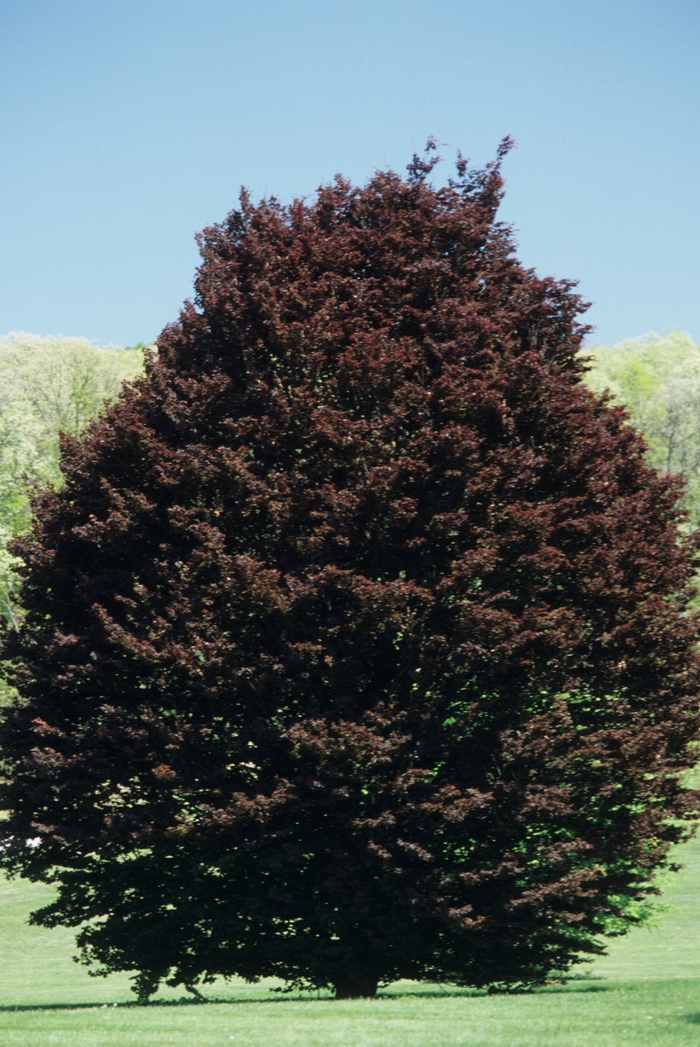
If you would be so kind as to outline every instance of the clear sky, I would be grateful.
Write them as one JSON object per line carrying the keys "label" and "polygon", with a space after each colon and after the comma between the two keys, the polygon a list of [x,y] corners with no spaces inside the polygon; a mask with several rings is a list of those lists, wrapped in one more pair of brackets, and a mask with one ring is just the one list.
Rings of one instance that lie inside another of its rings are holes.
{"label": "clear sky", "polygon": [[361,183],[378,168],[401,170],[431,133],[444,143],[445,169],[458,146],[479,165],[493,157],[499,140],[510,133],[519,146],[504,162],[508,189],[501,216],[516,226],[520,258],[540,273],[578,279],[597,330],[592,340],[609,344],[651,330],[685,329],[700,341],[700,12],[697,0],[0,0],[0,330],[86,336],[104,343],[130,344],[153,339],[190,295],[198,257],[193,234],[234,208],[241,183],[255,195],[308,196],[338,171]]}

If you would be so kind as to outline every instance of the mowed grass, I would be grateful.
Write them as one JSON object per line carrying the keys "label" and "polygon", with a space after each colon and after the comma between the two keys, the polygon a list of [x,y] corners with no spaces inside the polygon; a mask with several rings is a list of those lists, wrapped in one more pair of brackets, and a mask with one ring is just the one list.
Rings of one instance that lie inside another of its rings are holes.
{"label": "mowed grass", "polygon": [[651,929],[639,929],[609,945],[609,955],[584,970],[571,981],[529,994],[491,997],[445,986],[400,983],[385,990],[375,1001],[336,1002],[327,996],[280,996],[270,992],[271,984],[217,983],[206,990],[210,1003],[200,1004],[182,1000],[179,993],[167,991],[146,1007],[134,1004],[126,975],[95,980],[70,959],[75,950],[70,930],[49,931],[27,926],[27,914],[47,897],[47,888],[18,881],[0,881],[0,1046],[5,1047],[215,1047],[462,1047],[682,1047],[700,1044],[700,841],[693,841],[677,851],[685,866],[681,873],[667,878],[663,899],[666,909]]}

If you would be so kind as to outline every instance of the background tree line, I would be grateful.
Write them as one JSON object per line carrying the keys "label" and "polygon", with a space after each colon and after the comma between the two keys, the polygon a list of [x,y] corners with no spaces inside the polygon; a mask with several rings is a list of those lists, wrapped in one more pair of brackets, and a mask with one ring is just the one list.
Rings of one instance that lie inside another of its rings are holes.
{"label": "background tree line", "polygon": [[32,482],[54,485],[60,483],[58,432],[78,435],[109,401],[117,396],[124,381],[134,377],[142,371],[144,345],[122,348],[97,345],[85,338],[44,337],[22,333],[12,333],[0,338],[0,605],[4,618],[13,620],[12,591],[16,584],[14,572],[15,560],[6,547],[11,536],[26,529],[30,520],[28,485]]}
{"label": "background tree line", "polygon": [[694,526],[700,521],[700,349],[687,333],[675,332],[662,336],[652,332],[641,337],[628,340],[612,348],[596,347],[583,351],[589,357],[591,368],[587,377],[588,385],[597,392],[609,391],[614,401],[625,406],[634,425],[643,432],[648,446],[647,459],[660,473],[683,473],[686,481],[685,503]]}

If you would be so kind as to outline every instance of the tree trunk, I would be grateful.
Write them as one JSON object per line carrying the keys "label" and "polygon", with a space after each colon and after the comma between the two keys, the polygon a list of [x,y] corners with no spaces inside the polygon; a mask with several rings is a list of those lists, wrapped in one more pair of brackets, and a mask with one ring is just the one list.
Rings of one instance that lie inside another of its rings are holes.
{"label": "tree trunk", "polygon": [[335,998],[339,1000],[346,999],[375,997],[379,979],[375,976],[355,972],[348,975],[335,978],[333,982],[336,994]]}

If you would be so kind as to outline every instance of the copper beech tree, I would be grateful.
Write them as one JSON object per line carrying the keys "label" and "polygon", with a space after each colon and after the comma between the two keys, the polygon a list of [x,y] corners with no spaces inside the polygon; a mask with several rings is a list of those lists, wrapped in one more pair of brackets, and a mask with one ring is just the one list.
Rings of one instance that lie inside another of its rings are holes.
{"label": "copper beech tree", "polygon": [[202,235],[195,299],[163,333],[146,371],[81,439],[63,439],[63,488],[35,493],[33,531],[13,545],[23,562],[23,623],[4,646],[20,696],[3,721],[5,866],[58,887],[57,899],[33,916],[39,925],[75,925],[84,959],[103,971],[132,970],[142,999],[164,981],[191,989],[217,975],[277,976],[296,986],[334,987],[338,997],[374,995],[378,984],[406,977],[499,987],[533,984],[601,951],[600,936],[633,924],[672,843],[687,836],[698,795],[681,787],[698,727],[697,625],[690,608],[694,539],[683,536],[678,481],[653,472],[623,411],[590,393],[582,382],[580,303],[570,283],[539,278],[515,259],[510,231],[496,219],[506,141],[494,163],[476,171],[459,158],[456,175],[441,189],[429,177],[435,157],[414,158],[406,177],[380,172],[360,189],[339,178],[309,202],[249,201]]}

